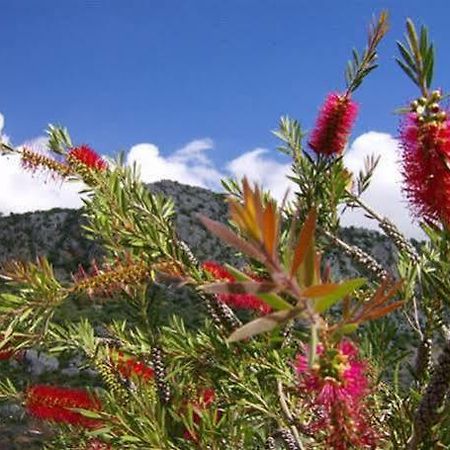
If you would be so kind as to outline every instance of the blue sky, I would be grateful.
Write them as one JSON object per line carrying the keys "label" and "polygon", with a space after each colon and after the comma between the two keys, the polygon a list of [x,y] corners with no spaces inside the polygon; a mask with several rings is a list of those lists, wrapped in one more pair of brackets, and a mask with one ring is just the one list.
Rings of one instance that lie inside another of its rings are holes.
{"label": "blue sky", "polygon": [[[362,48],[365,44],[367,26],[373,14],[385,9],[390,11],[391,31],[380,47],[380,68],[369,77],[355,96],[361,107],[353,137],[376,131],[396,136],[398,120],[392,111],[416,95],[414,87],[401,73],[394,60],[396,53],[395,39],[402,38],[406,16],[429,26],[437,48],[438,61],[434,85],[441,87],[450,77],[450,66],[445,62],[450,50],[448,26],[450,6],[446,0],[429,2],[411,0],[379,1],[355,0],[327,1],[275,0],[0,0],[2,22],[0,111],[5,118],[5,132],[15,144],[41,135],[47,123],[61,123],[68,127],[76,143],[88,143],[103,154],[113,154],[139,143],[150,143],[156,146],[161,157],[169,157],[193,141],[207,138],[211,148],[207,156],[216,169],[256,148],[275,149],[276,141],[271,132],[281,115],[287,114],[300,120],[306,129],[312,127],[319,106],[328,91],[344,89],[343,71],[352,47]],[[273,151],[269,157],[281,163],[286,162]]]}
{"label": "blue sky", "polygon": [[[369,130],[396,131],[396,119],[392,114],[393,109],[414,95],[415,91],[403,78],[394,61],[396,39],[402,36],[405,18],[409,16],[430,26],[441,60],[450,52],[447,28],[450,9],[448,2],[386,1],[217,0],[0,0],[2,23],[2,71],[0,91],[0,110],[6,116],[8,133],[16,142],[39,134],[49,121],[66,124],[77,140],[90,143],[102,153],[125,149],[135,143],[150,140],[158,145],[163,153],[182,146],[186,141],[204,136],[213,137],[217,148],[213,157],[218,161],[256,146],[273,147],[274,143],[269,131],[274,128],[280,115],[289,114],[299,119],[307,128],[311,127],[319,104],[328,91],[343,88],[343,69],[353,46],[362,47],[365,42],[365,31],[372,14],[388,7],[391,14],[391,31],[386,42],[381,45],[380,69],[369,78],[356,97],[362,107],[355,134]],[[437,70],[437,84],[449,78],[449,65],[439,64]]]}

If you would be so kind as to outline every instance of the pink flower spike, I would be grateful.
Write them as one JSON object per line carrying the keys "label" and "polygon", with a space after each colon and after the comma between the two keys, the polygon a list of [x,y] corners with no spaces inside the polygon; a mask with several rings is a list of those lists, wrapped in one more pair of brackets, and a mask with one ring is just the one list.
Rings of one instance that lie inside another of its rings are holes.
{"label": "pink flower spike", "polygon": [[315,153],[329,156],[332,155],[340,155],[344,149],[350,134],[353,125],[357,115],[358,107],[356,103],[352,101],[349,95],[344,95],[337,93],[330,93],[327,97],[320,111],[314,128],[308,143]]}
{"label": "pink flower spike", "polygon": [[358,350],[355,344],[348,340],[344,340],[334,347],[325,348],[322,344],[318,344],[316,363],[310,368],[307,361],[307,349],[297,356],[295,367],[299,381],[299,389],[306,408],[311,412],[311,417],[307,427],[311,434],[319,434],[327,448],[335,450],[360,449],[375,449],[379,437],[371,426],[367,415],[368,405],[365,397],[370,393],[369,384],[366,373],[366,364],[358,359]]}
{"label": "pink flower spike", "polygon": [[421,123],[415,114],[410,114],[403,120],[400,130],[402,175],[404,179],[404,185],[403,190],[410,205],[410,209],[417,218],[432,221],[440,220],[449,226],[450,222],[450,119],[439,122],[429,122]]}

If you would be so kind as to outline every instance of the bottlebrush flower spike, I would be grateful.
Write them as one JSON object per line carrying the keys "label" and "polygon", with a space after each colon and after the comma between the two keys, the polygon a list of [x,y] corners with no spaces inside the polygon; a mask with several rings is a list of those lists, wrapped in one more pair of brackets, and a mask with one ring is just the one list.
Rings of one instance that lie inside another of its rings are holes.
{"label": "bottlebrush flower spike", "polygon": [[416,217],[432,221],[440,220],[449,225],[450,221],[450,120],[444,117],[443,121],[423,121],[423,117],[411,113],[404,120],[401,126],[400,134],[402,153],[402,172],[404,179],[404,190],[412,211]]}
{"label": "bottlebrush flower spike", "polygon": [[28,413],[40,419],[64,423],[89,428],[96,428],[102,425],[100,420],[83,416],[81,413],[71,410],[71,408],[79,408],[98,412],[101,408],[100,400],[94,395],[85,390],[46,385],[36,385],[29,388],[26,394],[26,409]]}
{"label": "bottlebrush flower spike", "polygon": [[[271,310],[270,306],[254,295],[250,294],[222,293],[217,295],[217,298],[224,303],[237,309],[245,309],[254,310],[267,315]],[[213,261],[207,261],[202,264],[203,269],[213,275],[217,279],[227,281],[231,283],[236,281],[235,277],[223,266]],[[257,278],[252,276],[255,280]]]}
{"label": "bottlebrush flower spike", "polygon": [[49,157],[44,154],[34,151],[26,147],[24,147],[21,152],[21,164],[24,169],[30,171],[34,173],[38,171],[38,170],[47,171],[55,178],[65,178],[70,175],[71,171],[70,167]]}
{"label": "bottlebrush flower spike", "polygon": [[330,93],[327,97],[319,113],[315,127],[312,132],[308,145],[318,154],[329,155],[339,155],[343,151],[349,136],[353,124],[356,118],[358,109],[357,104],[347,95],[336,93]]}
{"label": "bottlebrush flower spike", "polygon": [[375,449],[378,438],[377,434],[370,424],[366,414],[367,406],[364,400],[369,392],[369,384],[366,374],[366,365],[358,359],[358,349],[352,342],[344,340],[335,348],[325,349],[323,345],[318,345],[316,363],[309,368],[307,356],[303,354],[298,355],[295,367],[299,378],[299,387],[301,394],[313,416],[307,427],[312,434],[320,434],[327,448],[337,450],[343,450],[355,448],[362,449]]}
{"label": "bottlebrush flower spike", "polygon": [[95,263],[89,275],[81,266],[73,276],[74,284],[72,288],[74,292],[78,293],[85,292],[90,296],[98,295],[108,297],[121,290],[126,290],[128,286],[138,284],[151,276],[151,268],[144,263],[140,261],[135,262],[131,261],[127,262],[118,261],[114,266],[106,266],[100,269]]}
{"label": "bottlebrush flower spike", "polygon": [[69,164],[75,162],[81,163],[86,166],[92,169],[97,170],[104,170],[107,168],[107,164],[100,155],[97,154],[93,149],[86,145],[83,145],[78,147],[72,148],[69,152],[67,159],[68,159]]}

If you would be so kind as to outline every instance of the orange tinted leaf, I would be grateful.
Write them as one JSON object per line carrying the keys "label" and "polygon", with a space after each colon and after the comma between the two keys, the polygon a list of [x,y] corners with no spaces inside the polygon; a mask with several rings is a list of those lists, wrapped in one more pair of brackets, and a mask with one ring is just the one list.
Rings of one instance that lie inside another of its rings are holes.
{"label": "orange tinted leaf", "polygon": [[307,298],[313,298],[320,297],[331,294],[341,285],[334,283],[328,283],[330,284],[325,284],[315,285],[308,287],[302,291],[301,290],[301,295]]}
{"label": "orange tinted leaf", "polygon": [[251,244],[247,242],[241,238],[233,232],[225,225],[221,223],[208,218],[208,217],[198,214],[199,219],[206,228],[211,232],[216,235],[230,245],[236,248],[241,251],[248,256],[261,262],[265,261],[264,255],[256,248]]}
{"label": "orange tinted leaf", "polygon": [[308,250],[313,247],[313,243],[315,231],[317,216],[316,212],[313,208],[309,213],[307,217],[300,233],[294,253],[293,259],[290,272],[291,277],[295,274],[307,255]]}
{"label": "orange tinted leaf", "polygon": [[362,320],[374,320],[384,316],[399,308],[403,306],[404,302],[405,301],[399,301],[392,303],[383,307],[380,307],[369,313],[368,314],[363,316]]}
{"label": "orange tinted leaf", "polygon": [[267,206],[263,214],[263,225],[262,232],[263,230],[264,241],[265,247],[268,253],[273,257],[275,253],[276,249],[278,233],[278,220],[276,208],[274,203],[270,202]]}

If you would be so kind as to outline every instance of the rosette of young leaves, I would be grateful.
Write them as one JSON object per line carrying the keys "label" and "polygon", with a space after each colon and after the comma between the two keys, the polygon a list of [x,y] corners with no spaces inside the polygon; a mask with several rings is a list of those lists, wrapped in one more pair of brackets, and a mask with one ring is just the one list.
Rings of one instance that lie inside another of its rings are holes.
{"label": "rosette of young leaves", "polygon": [[[270,278],[262,281],[255,281],[236,269],[228,267],[238,281],[231,283],[214,283],[203,286],[205,291],[217,294],[230,293],[248,293],[258,297],[272,308],[274,312],[253,320],[231,334],[229,341],[239,340],[270,330],[295,318],[301,317],[307,320],[311,328],[311,334],[313,342],[317,337],[317,332],[325,325],[321,315],[339,301],[345,298],[364,284],[365,279],[355,279],[337,283],[323,283],[321,279],[319,259],[315,249],[314,241],[316,222],[316,214],[314,210],[309,213],[305,222],[298,233],[298,224],[292,225],[289,244],[285,247],[284,255],[279,255],[279,234],[280,216],[274,200],[264,201],[258,188],[252,189],[244,178],[242,201],[230,199],[230,216],[241,234],[236,234],[224,225],[203,217],[202,221],[208,229],[264,266]],[[397,308],[401,304],[393,304],[388,307],[384,304],[398,290],[395,285],[386,295],[379,293],[359,311],[352,310],[341,325],[334,327],[344,333],[354,330],[361,321],[375,319]]]}

